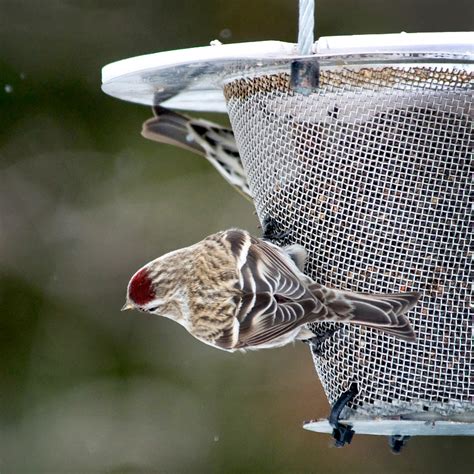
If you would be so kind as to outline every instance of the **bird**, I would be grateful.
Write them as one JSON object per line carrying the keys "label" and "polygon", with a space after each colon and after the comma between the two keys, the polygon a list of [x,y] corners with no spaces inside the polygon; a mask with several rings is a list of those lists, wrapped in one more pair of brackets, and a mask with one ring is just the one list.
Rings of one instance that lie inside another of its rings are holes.
{"label": "bird", "polygon": [[152,106],[154,116],[143,123],[141,135],[145,138],[161,143],[174,145],[203,156],[210,162],[223,178],[245,197],[252,202],[252,196],[245,171],[242,162],[234,135],[233,130],[203,119],[192,118],[176,112],[159,105]]}
{"label": "bird", "polygon": [[280,246],[265,238],[259,238],[242,229],[230,229],[210,235],[194,245],[170,252],[146,264],[131,277],[127,287],[126,303],[121,310],[135,309],[168,318],[183,326],[192,336],[213,347],[230,352],[280,347],[298,340],[308,341],[314,335],[306,325],[310,323],[329,322],[356,324],[378,329],[405,341],[414,342],[417,338],[405,314],[418,303],[420,294],[416,292],[377,294],[360,293],[325,287],[317,283],[303,272],[307,253],[303,246],[296,244]]}

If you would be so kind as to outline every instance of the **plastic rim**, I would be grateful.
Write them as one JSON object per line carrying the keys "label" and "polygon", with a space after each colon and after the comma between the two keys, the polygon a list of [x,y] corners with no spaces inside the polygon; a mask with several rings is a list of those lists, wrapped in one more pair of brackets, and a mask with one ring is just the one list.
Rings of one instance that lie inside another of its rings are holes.
{"label": "plastic rim", "polygon": [[[223,82],[243,74],[257,75],[290,71],[291,62],[303,57],[297,54],[296,45],[277,41],[231,44],[227,45],[217,44],[210,46],[163,52],[130,58],[106,65],[102,70],[102,90],[111,96],[127,101],[149,105],[160,102],[171,108],[201,111],[226,112],[226,106],[222,88]],[[336,63],[368,60],[367,56],[377,57],[381,60],[401,59],[418,54],[425,55],[424,62],[430,57],[463,63],[471,63],[474,52],[474,32],[459,32],[455,33],[406,33],[382,35],[370,35],[322,37],[314,45],[314,53],[311,57],[327,59],[332,57]]]}

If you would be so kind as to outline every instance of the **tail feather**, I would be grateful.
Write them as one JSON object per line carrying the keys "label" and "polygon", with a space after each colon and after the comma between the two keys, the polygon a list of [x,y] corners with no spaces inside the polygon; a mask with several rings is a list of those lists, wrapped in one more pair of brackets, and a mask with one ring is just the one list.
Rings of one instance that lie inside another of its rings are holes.
{"label": "tail feather", "polygon": [[190,136],[190,132],[189,128],[190,119],[186,116],[160,106],[156,105],[153,110],[155,116],[145,121],[143,124],[141,135],[145,138],[161,143],[173,145],[199,154],[205,156],[206,152],[202,146]]}
{"label": "tail feather", "polygon": [[415,292],[382,294],[366,294],[330,289],[319,286],[311,288],[313,292],[326,306],[328,310],[328,319],[332,321],[354,323],[378,329],[408,341],[415,341],[416,337],[408,319],[405,314],[416,305],[420,297],[420,293]]}
{"label": "tail feather", "polygon": [[158,105],[154,105],[153,110],[155,116],[147,120],[143,124],[141,133],[143,137],[156,142],[173,145],[198,154],[206,158],[225,180],[241,193],[245,197],[250,200],[252,199],[246,176],[232,129],[211,122],[200,118],[191,118]]}

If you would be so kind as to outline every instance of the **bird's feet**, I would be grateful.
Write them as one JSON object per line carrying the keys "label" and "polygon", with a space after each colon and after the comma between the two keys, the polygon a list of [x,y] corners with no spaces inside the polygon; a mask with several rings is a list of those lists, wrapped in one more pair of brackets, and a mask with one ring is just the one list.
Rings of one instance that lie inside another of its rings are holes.
{"label": "bird's feet", "polygon": [[288,231],[285,231],[280,228],[280,225],[277,220],[269,215],[268,215],[263,219],[262,226],[262,239],[267,240],[275,240],[280,241],[286,239],[289,235]]}
{"label": "bird's feet", "polygon": [[337,327],[327,330],[323,333],[319,334],[315,334],[314,337],[309,338],[302,341],[303,342],[309,344],[312,351],[314,355],[321,356],[322,354],[322,347],[323,343],[334,335],[338,331],[343,328],[341,324],[341,327]]}

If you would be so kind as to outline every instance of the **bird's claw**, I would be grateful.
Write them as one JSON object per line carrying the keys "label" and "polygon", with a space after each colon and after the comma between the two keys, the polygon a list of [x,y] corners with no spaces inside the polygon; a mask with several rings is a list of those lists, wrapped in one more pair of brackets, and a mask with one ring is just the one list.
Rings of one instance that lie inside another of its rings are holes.
{"label": "bird's claw", "polygon": [[336,327],[328,330],[322,334],[316,335],[313,337],[308,339],[304,339],[302,342],[309,344],[312,351],[314,355],[321,356],[322,354],[322,344],[331,337],[343,327]]}
{"label": "bird's claw", "polygon": [[264,217],[262,224],[262,239],[267,240],[275,240],[280,241],[285,239],[289,236],[289,232],[284,230],[280,230],[280,225],[277,220],[269,215]]}

